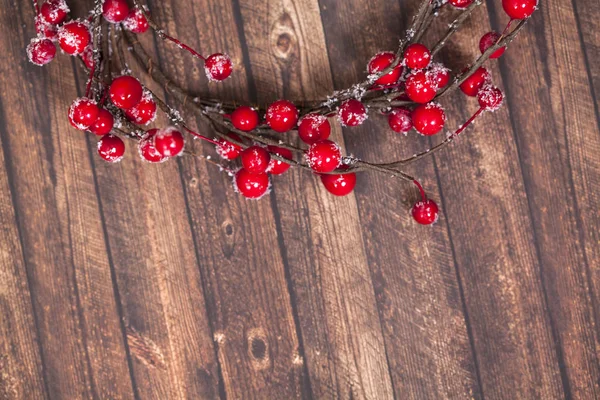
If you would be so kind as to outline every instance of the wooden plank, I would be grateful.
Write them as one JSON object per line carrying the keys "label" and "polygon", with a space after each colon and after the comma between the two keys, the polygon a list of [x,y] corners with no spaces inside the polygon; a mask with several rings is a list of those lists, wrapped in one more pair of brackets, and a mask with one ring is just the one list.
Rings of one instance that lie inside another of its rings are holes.
{"label": "wooden plank", "polygon": [[[600,368],[598,362],[600,339],[597,293],[600,276],[596,268],[600,263],[600,216],[597,211],[600,204],[600,137],[590,82],[585,69],[585,59],[579,40],[572,2],[556,4],[544,4],[532,20],[529,29],[536,33],[523,36],[502,60],[503,75],[507,84],[509,105],[514,122],[535,231],[539,246],[543,277],[561,358],[561,369],[566,392],[576,398],[600,397]],[[499,9],[495,20],[498,25],[504,19]]]}
{"label": "wooden plank", "polygon": [[[277,233],[269,198],[258,201],[248,201],[234,192],[230,177],[202,161],[182,159],[181,169],[204,287],[206,292],[210,319],[223,377],[223,394],[228,398],[299,398],[307,391],[300,348],[285,277],[284,265],[277,243]],[[171,2],[152,2],[152,13],[165,29],[200,51],[207,54],[224,51],[231,55],[237,67],[234,76],[224,83],[207,85],[202,64],[171,44],[159,43],[158,50],[164,71],[185,87],[212,96],[242,100],[247,99],[247,85],[243,67],[242,46],[234,17],[236,12],[228,1],[219,3],[180,0]],[[216,157],[214,149],[195,144],[194,149]],[[200,132],[210,132],[210,127],[200,126]]]}
{"label": "wooden plank", "polygon": [[598,66],[600,62],[600,42],[598,39],[598,32],[600,28],[600,22],[598,18],[600,15],[600,3],[588,0],[575,0],[572,2],[575,13],[575,19],[578,29],[580,40],[583,47],[585,66],[586,72],[590,81],[592,94],[596,115],[596,120],[600,119],[599,111],[600,105],[599,101],[600,91],[600,74],[598,71]]}
{"label": "wooden plank", "polygon": [[[471,349],[445,215],[433,229],[416,226],[410,215],[410,207],[416,200],[416,190],[388,177],[368,173],[361,175],[357,195],[364,239],[368,254],[384,331],[386,345],[396,396],[400,398],[468,398],[481,396],[475,363]],[[372,55],[381,50],[395,51],[418,3],[404,4],[402,9],[395,3],[350,1],[341,2],[333,1],[322,1],[322,12],[335,85],[338,90],[365,79],[365,67]],[[382,161],[400,159],[427,147],[429,143],[413,134],[406,138],[390,131],[385,118],[372,112],[369,120],[364,127],[348,129],[345,136],[349,151],[368,160]],[[431,161],[419,164],[416,174],[425,183],[429,193],[441,205],[434,165]]]}
{"label": "wooden plank", "polygon": [[103,231],[85,137],[71,129],[67,119],[65,99],[77,98],[73,76],[69,74],[71,59],[61,56],[49,67],[41,69],[28,63],[23,52],[30,37],[34,36],[32,4],[4,2],[0,12],[0,24],[13,33],[0,42],[1,49],[13,62],[0,65],[0,89],[4,96],[3,105],[6,130],[3,135],[3,143],[10,155],[16,214],[22,235],[24,256],[30,282],[33,306],[37,317],[46,379],[50,398],[132,398],[133,394],[114,294]]}

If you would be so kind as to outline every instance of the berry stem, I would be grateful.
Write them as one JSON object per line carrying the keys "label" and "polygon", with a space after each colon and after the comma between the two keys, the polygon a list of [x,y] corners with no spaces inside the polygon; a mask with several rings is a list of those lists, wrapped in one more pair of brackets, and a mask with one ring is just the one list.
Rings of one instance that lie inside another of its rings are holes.
{"label": "berry stem", "polygon": [[196,57],[202,60],[202,61],[206,61],[206,58],[200,54],[192,48],[179,40],[166,34],[162,32],[163,33],[158,35],[165,39],[166,39],[174,43],[179,47],[187,51],[195,57]]}
{"label": "berry stem", "polygon": [[420,193],[423,202],[427,200],[427,196],[421,184],[418,180],[414,179],[413,182],[417,187]]}
{"label": "berry stem", "polygon": [[457,136],[465,130],[468,126],[472,124],[477,117],[485,110],[483,107],[480,107],[469,119],[452,134],[452,136]]}
{"label": "berry stem", "polygon": [[204,136],[188,128],[184,125],[182,125],[183,129],[194,136],[198,138],[206,141],[213,144],[214,145],[219,145],[219,142]]}

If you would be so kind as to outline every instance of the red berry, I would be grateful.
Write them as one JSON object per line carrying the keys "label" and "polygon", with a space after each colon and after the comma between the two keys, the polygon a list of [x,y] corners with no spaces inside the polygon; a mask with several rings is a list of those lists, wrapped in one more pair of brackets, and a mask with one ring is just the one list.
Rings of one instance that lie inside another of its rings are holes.
{"label": "red berry", "polygon": [[128,16],[123,22],[123,27],[128,30],[134,33],[138,34],[145,33],[149,28],[149,24],[142,10],[138,8],[135,8],[130,11]]}
{"label": "red berry", "polygon": [[150,129],[146,134],[138,143],[138,151],[142,160],[152,163],[158,163],[166,161],[168,158],[159,153],[155,147],[152,138],[160,131],[157,129]]}
{"label": "red berry", "polygon": [[[395,58],[395,53],[391,52],[380,52],[371,59],[368,64],[368,70],[369,74],[376,74],[388,68],[394,62]],[[398,65],[388,73],[382,76],[374,82],[375,84],[382,85],[392,85],[397,83],[401,75],[402,70],[402,66]]]}
{"label": "red berry", "polygon": [[268,193],[270,187],[269,176],[265,173],[253,174],[242,168],[235,174],[234,181],[234,188],[246,198],[257,199]]}
{"label": "red berry", "polygon": [[241,163],[244,169],[251,173],[257,174],[258,173],[264,173],[267,169],[271,158],[269,152],[264,148],[256,145],[247,148],[241,152]]}
{"label": "red berry", "polygon": [[504,95],[500,89],[494,86],[487,84],[479,90],[477,97],[478,97],[478,101],[481,107],[488,111],[494,111],[500,108],[504,99]]}
{"label": "red berry", "polygon": [[460,9],[467,8],[472,2],[473,4],[473,0],[449,0],[449,3],[455,7]]}
{"label": "red berry", "polygon": [[228,78],[231,74],[233,69],[232,62],[229,56],[225,54],[217,53],[209,56],[205,61],[205,71],[206,75],[210,81],[222,81]]}
{"label": "red berry", "polygon": [[533,14],[536,9],[538,4],[538,0],[502,0],[502,4],[505,12],[511,19],[523,19],[527,18]]}
{"label": "red berry", "polygon": [[425,68],[429,65],[431,57],[431,53],[427,47],[419,43],[415,43],[408,46],[405,51],[404,56],[404,61],[406,66],[412,69],[421,69]]}
{"label": "red berry", "polygon": [[64,52],[71,55],[78,55],[83,52],[91,41],[91,37],[88,25],[85,23],[77,21],[72,21],[66,23],[59,28],[58,35],[59,45]]}
{"label": "red berry", "polygon": [[423,225],[430,225],[438,221],[439,215],[439,209],[436,203],[433,200],[427,199],[418,202],[413,206],[412,211],[412,215],[416,222]]}
{"label": "red berry", "polygon": [[107,134],[101,138],[98,142],[97,149],[99,154],[101,158],[108,162],[114,163],[119,161],[123,158],[125,150],[125,145],[123,141],[118,137],[111,134]]}
{"label": "red berry", "polygon": [[77,98],[72,104],[69,110],[69,114],[68,115],[72,125],[81,130],[85,130],[95,123],[99,115],[100,111],[95,102],[87,98]]}
{"label": "red berry", "polygon": [[70,10],[65,0],[48,0],[42,5],[40,9],[40,13],[43,18],[47,23],[52,24],[59,24],[63,22],[67,16]]}
{"label": "red berry", "polygon": [[298,120],[298,111],[294,104],[286,100],[278,100],[269,106],[266,113],[266,122],[273,130],[279,133],[283,133],[292,129],[296,124]]}
{"label": "red berry", "polygon": [[323,115],[315,113],[311,113],[304,116],[300,121],[298,127],[298,133],[301,140],[310,145],[319,140],[328,139],[331,132],[331,126],[327,118]]}
{"label": "red berry", "polygon": [[111,101],[118,107],[125,110],[129,109],[137,105],[141,101],[143,94],[143,89],[141,84],[136,78],[129,76],[120,76],[112,81],[109,91]]}
{"label": "red berry", "polygon": [[480,67],[460,85],[460,88],[466,95],[474,97],[483,86],[491,81],[491,76],[488,71],[484,67]]}
{"label": "red berry", "polygon": [[444,109],[439,104],[433,103],[429,103],[424,105],[420,105],[415,108],[412,113],[412,119],[416,130],[423,135],[427,136],[436,134],[443,128],[446,119]]}
{"label": "red berry", "polygon": [[426,73],[429,78],[436,84],[438,89],[444,88],[448,84],[450,80],[450,70],[440,63],[433,63],[430,67]]}
{"label": "red berry", "polygon": [[87,68],[91,70],[94,66],[94,57],[93,48],[89,45],[80,56]]}
{"label": "red berry", "polygon": [[140,125],[147,125],[152,122],[153,122],[156,116],[157,106],[150,92],[146,91],[143,95],[142,98],[138,104],[124,111],[125,115],[133,122]]}
{"label": "red berry", "polygon": [[[217,139],[218,144],[216,147],[216,152],[223,158],[228,160],[232,160],[236,158],[241,154],[242,148],[238,145],[226,140],[222,138]],[[239,142],[242,142],[242,139],[235,133],[230,132],[226,135]]]}
{"label": "red berry", "polygon": [[231,121],[234,127],[242,131],[248,132],[254,130],[257,126],[259,121],[259,117],[257,112],[250,107],[246,106],[241,106],[236,109],[231,115]]}
{"label": "red berry", "polygon": [[328,140],[320,140],[310,146],[306,154],[306,159],[310,168],[319,173],[325,173],[334,171],[341,163],[341,151],[339,146],[335,142]]}
{"label": "red berry", "polygon": [[160,130],[153,136],[152,141],[159,154],[166,157],[174,157],[179,155],[183,152],[185,143],[182,133],[173,127],[167,127],[167,128]]}
{"label": "red berry", "polygon": [[338,119],[342,126],[354,127],[362,124],[366,120],[368,116],[366,107],[358,100],[354,99],[349,99],[342,103],[339,108],[337,113]]}
{"label": "red berry", "polygon": [[[356,183],[356,173],[347,173],[345,174],[321,174],[320,177],[323,184],[327,191],[331,193],[336,196],[345,196],[349,194],[354,190]],[[347,169],[347,166],[344,166],[340,169]]]}
{"label": "red berry", "polygon": [[27,48],[27,54],[30,62],[36,65],[41,66],[45,65],[52,61],[55,56],[56,52],[56,47],[52,41],[48,39],[38,38],[33,38]]}
{"label": "red berry", "polygon": [[114,125],[114,119],[111,113],[105,109],[100,109],[98,116],[95,122],[89,127],[89,131],[97,135],[101,136],[110,133]]}
{"label": "red berry", "polygon": [[412,129],[413,125],[411,114],[411,112],[408,108],[402,107],[395,107],[388,115],[388,122],[390,127],[394,132],[401,133],[405,134]]}
{"label": "red berry", "polygon": [[104,0],[102,11],[104,17],[108,22],[113,23],[119,23],[123,21],[128,17],[130,11],[126,0]]}
{"label": "red berry", "polygon": [[410,100],[419,103],[427,103],[435,98],[437,87],[436,83],[423,71],[415,71],[408,76],[405,82],[405,91]]}
{"label": "red berry", "polygon": [[56,26],[45,21],[45,19],[38,15],[35,19],[35,23],[36,31],[40,37],[53,40],[57,39],[58,35],[58,30]]}
{"label": "red berry", "polygon": [[[274,175],[280,175],[287,171],[290,167],[289,163],[281,161],[271,157],[268,167],[266,171],[267,172]],[[292,160],[293,159],[293,155],[291,151],[287,149],[275,146],[268,146],[268,150],[273,154]]]}
{"label": "red berry", "polygon": [[[479,45],[480,50],[482,54],[489,48],[496,44],[501,35],[496,32],[492,31],[487,33],[481,37]],[[492,59],[500,58],[506,50],[506,46],[500,48],[494,52],[489,56]]]}

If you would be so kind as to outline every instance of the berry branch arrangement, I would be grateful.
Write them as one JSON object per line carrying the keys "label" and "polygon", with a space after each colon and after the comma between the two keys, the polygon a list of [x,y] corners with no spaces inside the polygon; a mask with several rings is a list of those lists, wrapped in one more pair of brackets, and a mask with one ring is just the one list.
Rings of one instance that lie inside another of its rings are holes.
{"label": "berry branch arrangement", "polygon": [[[422,0],[411,26],[395,51],[377,53],[368,63],[365,80],[347,89],[334,92],[325,99],[301,106],[284,99],[276,101],[263,110],[195,96],[169,79],[135,37],[150,30],[160,39],[172,43],[203,64],[208,80],[215,83],[224,81],[235,71],[230,56],[220,53],[205,56],[166,32],[152,18],[146,5],[137,0],[96,0],[87,18],[71,19],[67,0],[33,0],[37,37],[33,38],[27,48],[28,59],[39,67],[51,63],[59,46],[62,52],[78,58],[89,74],[85,95],[74,100],[68,111],[68,118],[73,128],[99,136],[97,149],[99,157],[112,164],[124,158],[126,141],[136,147],[140,157],[150,163],[161,163],[178,156],[200,157],[232,177],[234,189],[248,199],[259,199],[270,191],[270,177],[285,173],[291,166],[307,170],[319,177],[327,191],[336,196],[345,196],[352,192],[356,183],[356,174],[368,171],[379,172],[415,185],[422,196],[412,208],[412,216],[419,224],[430,225],[438,220],[439,209],[435,201],[429,198],[420,182],[403,171],[405,167],[447,146],[486,112],[492,112],[501,107],[504,97],[502,91],[493,84],[491,75],[483,65],[487,60],[500,58],[538,6],[538,0],[502,0],[502,6],[509,19],[502,33],[490,32],[481,37],[478,58],[456,74],[433,59],[476,8],[482,4],[482,0]],[[421,135],[432,136],[444,131],[446,116],[441,102],[451,94],[459,91],[478,100],[479,109],[459,127],[446,133],[445,138],[432,147],[405,159],[384,163],[370,161],[344,154],[340,146],[329,139],[332,119],[336,118],[343,127],[355,127],[364,123],[369,113],[387,119],[391,130],[406,135],[413,130]],[[460,12],[447,31],[431,49],[419,42],[444,7],[454,7]],[[165,88],[177,104],[169,104],[146,87],[132,73],[125,60],[125,51],[129,52],[146,76]],[[191,105],[195,116],[209,125],[213,132],[204,135],[191,129],[179,109]],[[186,137],[204,140],[212,144],[219,158],[195,153],[186,148]],[[172,126],[149,129],[159,110],[166,114]],[[299,148],[296,134],[305,145]]]}

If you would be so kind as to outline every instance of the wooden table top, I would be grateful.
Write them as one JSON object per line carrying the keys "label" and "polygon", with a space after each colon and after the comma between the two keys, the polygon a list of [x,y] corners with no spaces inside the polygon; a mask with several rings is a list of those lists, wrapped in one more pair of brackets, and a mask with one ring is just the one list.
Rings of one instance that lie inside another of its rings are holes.
{"label": "wooden table top", "polygon": [[[546,1],[499,62],[488,62],[494,81],[506,91],[506,107],[485,115],[454,145],[411,166],[409,172],[422,179],[430,196],[442,206],[441,220],[433,227],[416,226],[409,214],[416,190],[386,175],[361,173],[355,195],[332,198],[308,172],[295,170],[273,180],[273,193],[260,201],[246,201],[232,191],[230,178],[202,160],[187,158],[158,165],[143,164],[131,147],[122,163],[110,166],[95,155],[96,138],[71,129],[66,115],[70,102],[84,91],[85,73],[73,59],[62,55],[44,69],[28,64],[24,50],[35,31],[30,1],[0,0],[0,267],[0,399],[280,399],[297,398],[390,399],[600,399],[600,142],[598,94],[600,90],[600,3],[596,0]],[[315,99],[364,79],[366,62],[378,50],[394,50],[417,6],[418,0],[149,0],[152,15],[170,32],[204,52],[228,51],[237,65],[233,78],[220,85],[206,83],[202,65],[174,47],[143,34],[141,39],[170,77],[199,94],[262,105],[281,97],[299,101]],[[397,160],[434,144],[412,132],[407,138],[389,131],[384,118],[373,113],[364,127],[332,133],[351,153],[373,161]],[[457,70],[476,57],[479,37],[492,28],[501,29],[506,22],[500,0],[486,1],[440,55],[443,61]],[[450,126],[457,126],[477,108],[475,100],[456,94],[445,102]],[[431,44],[444,32],[450,17],[444,10],[424,42]],[[92,6],[90,0],[69,0],[76,13]],[[209,144],[193,143],[198,153],[215,154]]]}

